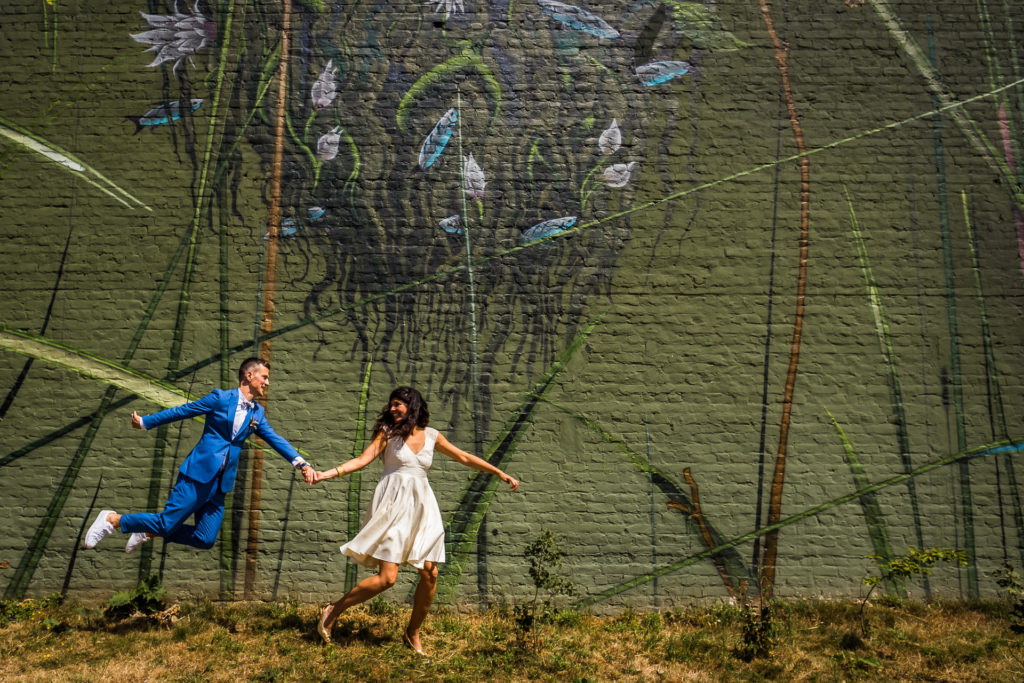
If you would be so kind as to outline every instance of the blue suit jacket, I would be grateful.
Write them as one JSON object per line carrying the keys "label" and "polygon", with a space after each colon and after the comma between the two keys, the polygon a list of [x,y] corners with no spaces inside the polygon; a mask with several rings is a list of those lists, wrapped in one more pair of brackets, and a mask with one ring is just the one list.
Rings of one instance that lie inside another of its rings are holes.
{"label": "blue suit jacket", "polygon": [[207,483],[215,477],[226,460],[221,488],[225,492],[232,490],[236,475],[238,462],[243,442],[253,431],[257,434],[290,463],[304,460],[291,444],[275,432],[266,420],[264,407],[257,403],[246,419],[237,435],[232,439],[231,435],[239,398],[239,388],[229,390],[216,389],[201,399],[155,413],[142,418],[142,425],[146,429],[192,417],[205,416],[204,431],[199,441],[181,465],[179,472],[201,483]]}

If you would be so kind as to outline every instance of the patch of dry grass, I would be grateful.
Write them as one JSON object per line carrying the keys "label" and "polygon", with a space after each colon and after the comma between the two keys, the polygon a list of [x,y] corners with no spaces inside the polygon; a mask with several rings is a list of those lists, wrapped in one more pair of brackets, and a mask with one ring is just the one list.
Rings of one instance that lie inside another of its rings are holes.
{"label": "patch of dry grass", "polygon": [[149,616],[110,621],[101,611],[72,604],[25,603],[0,631],[0,681],[273,681],[426,680],[469,681],[563,680],[690,681],[777,680],[1024,681],[1024,639],[1011,631],[1005,604],[869,605],[864,623],[859,620],[859,605],[851,602],[807,602],[780,604],[775,610],[775,638],[768,656],[743,658],[743,611],[726,605],[664,613],[626,612],[612,619],[565,613],[536,627],[537,649],[528,646],[508,609],[466,614],[440,610],[429,616],[422,638],[430,657],[425,660],[404,647],[400,638],[409,610],[380,601],[345,614],[334,627],[334,645],[324,646],[315,634],[316,607],[274,603],[206,603],[184,604],[163,623]]}

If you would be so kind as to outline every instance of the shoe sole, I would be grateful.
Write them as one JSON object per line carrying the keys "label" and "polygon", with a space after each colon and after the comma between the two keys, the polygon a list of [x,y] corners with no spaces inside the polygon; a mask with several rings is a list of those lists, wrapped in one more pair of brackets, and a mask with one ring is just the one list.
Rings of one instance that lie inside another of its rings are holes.
{"label": "shoe sole", "polygon": [[129,537],[129,540],[125,548],[125,553],[129,554],[135,551],[139,547],[143,544],[152,539],[145,538],[138,542],[133,544],[132,537]]}
{"label": "shoe sole", "polygon": [[[106,536],[106,533],[100,534],[106,522],[107,515],[115,513],[115,510],[103,510],[98,515],[96,519],[90,527],[85,537],[86,540],[84,546],[85,548],[90,549],[94,548],[102,538]],[[99,534],[99,538],[90,544],[89,539],[94,537]]]}

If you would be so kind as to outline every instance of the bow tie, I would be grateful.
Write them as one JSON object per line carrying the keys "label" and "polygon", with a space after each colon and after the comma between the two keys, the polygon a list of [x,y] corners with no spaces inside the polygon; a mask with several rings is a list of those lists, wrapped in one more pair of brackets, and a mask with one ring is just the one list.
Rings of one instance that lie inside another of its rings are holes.
{"label": "bow tie", "polygon": [[242,399],[240,403],[242,410],[246,411],[250,411],[254,410],[255,406],[254,402]]}

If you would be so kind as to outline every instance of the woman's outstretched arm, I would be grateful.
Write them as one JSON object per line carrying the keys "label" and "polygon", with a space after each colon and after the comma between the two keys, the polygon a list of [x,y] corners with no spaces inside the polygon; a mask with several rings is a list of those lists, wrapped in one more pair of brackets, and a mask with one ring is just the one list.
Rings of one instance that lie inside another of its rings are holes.
{"label": "woman's outstretched arm", "polygon": [[519,481],[482,459],[458,448],[449,442],[443,434],[439,433],[435,444],[435,449],[463,465],[497,476],[504,482],[510,485],[511,490],[515,491],[519,485]]}
{"label": "woman's outstretched arm", "polygon": [[352,473],[361,469],[371,463],[380,453],[383,449],[384,445],[384,437],[382,432],[372,440],[370,444],[360,455],[324,472],[317,472],[314,484],[327,479]]}

